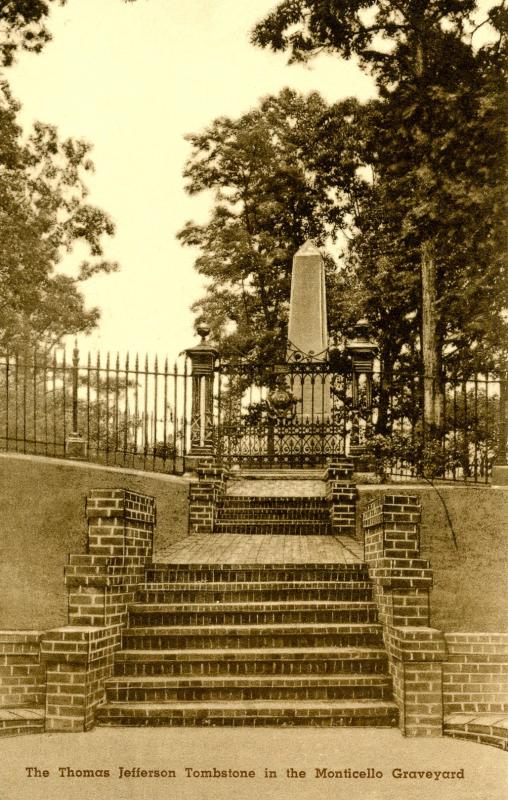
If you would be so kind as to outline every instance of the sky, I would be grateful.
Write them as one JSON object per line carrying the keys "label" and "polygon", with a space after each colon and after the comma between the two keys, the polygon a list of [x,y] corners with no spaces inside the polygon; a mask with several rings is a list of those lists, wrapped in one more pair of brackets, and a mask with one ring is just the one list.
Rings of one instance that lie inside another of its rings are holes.
{"label": "sky", "polygon": [[[180,351],[196,343],[190,305],[202,295],[202,279],[192,267],[198,252],[181,246],[175,236],[187,220],[206,222],[212,199],[210,195],[190,197],[185,193],[182,172],[191,150],[184,134],[200,131],[218,116],[237,117],[255,105],[259,98],[288,86],[304,93],[316,90],[330,103],[353,94],[363,100],[374,95],[373,81],[353,62],[342,62],[337,56],[321,55],[308,66],[287,66],[287,56],[255,48],[249,43],[249,34],[256,22],[276,4],[274,0],[140,0],[129,5],[117,0],[68,0],[67,6],[54,8],[48,24],[54,39],[39,55],[22,54],[7,75],[15,96],[22,104],[20,119],[27,130],[35,119],[56,125],[61,137],[83,138],[93,144],[94,175],[88,175],[89,201],[108,211],[116,224],[116,235],[106,243],[105,257],[120,262],[120,272],[97,276],[83,285],[87,304],[101,308],[101,325],[89,336],[79,338],[82,350],[160,354],[173,360]],[[71,270],[78,256],[61,266]]]}

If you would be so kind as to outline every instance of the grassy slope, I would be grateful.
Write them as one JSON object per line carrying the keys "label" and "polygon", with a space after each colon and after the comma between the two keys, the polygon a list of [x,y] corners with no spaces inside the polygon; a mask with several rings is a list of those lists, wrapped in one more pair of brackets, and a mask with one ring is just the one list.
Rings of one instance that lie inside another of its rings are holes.
{"label": "grassy slope", "polygon": [[[86,521],[84,515],[84,501],[89,489],[103,487],[125,487],[155,496],[157,501],[156,548],[163,547],[187,533],[187,509],[188,483],[183,480],[163,480],[148,474],[140,476],[47,462],[0,457],[0,628],[27,628],[42,629],[66,623],[66,592],[63,582],[63,567],[70,552],[85,552]],[[440,487],[457,538],[458,550],[454,548],[452,536],[441,501],[433,489],[414,487],[410,491],[419,495],[423,504],[422,527],[422,556],[431,559],[434,575],[434,585],[431,596],[431,621],[433,626],[446,630],[508,631],[508,489]],[[371,486],[360,490],[360,510],[371,497],[393,490]]]}
{"label": "grassy slope", "polygon": [[[431,593],[431,625],[446,631],[483,631],[508,632],[508,490],[479,487],[439,486],[439,492],[446,505],[458,546],[454,546],[452,532],[442,503],[435,490],[430,487],[402,490],[419,496],[422,503],[421,556],[431,560],[435,582]],[[360,491],[360,506],[363,510],[367,501],[381,492],[373,487]],[[390,493],[393,489],[384,488],[381,493]]]}
{"label": "grassy slope", "polygon": [[149,475],[139,476],[90,468],[0,457],[0,586],[0,628],[43,629],[67,623],[66,591],[63,581],[63,569],[69,553],[86,552],[86,525],[84,505],[86,495],[93,488],[127,488],[156,497],[157,513],[156,546],[164,546],[187,533],[188,506],[188,483],[183,480],[165,480]]}

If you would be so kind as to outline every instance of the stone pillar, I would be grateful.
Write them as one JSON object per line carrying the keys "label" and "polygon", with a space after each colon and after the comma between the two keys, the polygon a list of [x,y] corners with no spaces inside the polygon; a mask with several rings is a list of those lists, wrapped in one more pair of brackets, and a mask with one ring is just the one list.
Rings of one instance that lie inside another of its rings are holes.
{"label": "stone pillar", "polygon": [[[311,241],[307,241],[295,254],[293,261],[289,315],[287,360],[291,363],[298,364],[326,362],[328,358],[328,335],[324,262],[319,250]],[[291,389],[296,402],[296,420],[319,422],[327,420],[330,415],[330,384],[329,375],[323,378],[319,375],[295,375]]]}
{"label": "stone pillar", "polygon": [[196,467],[200,457],[213,456],[215,448],[214,437],[213,399],[214,365],[219,352],[205,341],[210,331],[206,325],[202,325],[197,328],[201,339],[200,344],[186,350],[191,362],[191,379],[192,383],[190,441],[190,448],[189,455],[196,458]]}
{"label": "stone pillar", "polygon": [[331,526],[333,535],[343,535],[356,536],[356,505],[357,493],[356,486],[352,479],[353,469],[353,463],[345,459],[335,461],[328,465],[325,472],[326,488],[326,493],[330,506]]}
{"label": "stone pillar", "polygon": [[442,667],[447,653],[443,633],[429,626],[429,591],[433,580],[429,562],[420,558],[419,531],[421,507],[416,497],[409,495],[387,495],[383,498],[371,501],[363,515],[363,525],[365,532],[365,555],[373,585],[379,620],[383,627],[383,634],[394,685],[394,695],[399,708],[399,723],[403,734],[413,736],[441,736],[443,728]]}
{"label": "stone pillar", "polygon": [[93,727],[95,710],[104,700],[104,682],[112,675],[115,651],[121,647],[121,635],[128,618],[128,605],[134,602],[137,588],[144,581],[145,567],[152,559],[155,506],[154,498],[121,489],[101,489],[92,491],[87,501],[86,512],[88,520],[88,554],[70,555],[69,564],[65,570],[65,579],[68,590],[69,625],[49,631],[43,637],[41,644],[41,658],[45,662],[47,671],[46,718],[45,725],[48,731],[83,731]]}

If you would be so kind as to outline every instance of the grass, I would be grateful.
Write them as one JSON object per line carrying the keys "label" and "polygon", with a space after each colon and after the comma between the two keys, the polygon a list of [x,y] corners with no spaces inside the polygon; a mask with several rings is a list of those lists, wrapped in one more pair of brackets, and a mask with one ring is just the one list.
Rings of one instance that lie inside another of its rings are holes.
{"label": "grass", "polygon": [[187,534],[188,504],[188,482],[182,479],[165,480],[147,473],[142,476],[47,461],[1,457],[0,462],[0,584],[0,628],[42,630],[67,623],[67,594],[63,579],[63,569],[69,553],[85,553],[87,527],[84,512],[86,495],[93,488],[127,488],[156,497],[157,509],[156,543],[162,547]]}
{"label": "grass", "polygon": [[[434,579],[430,597],[431,626],[447,631],[472,631],[508,632],[508,594],[506,590],[508,583],[508,489],[479,486],[448,486],[438,486],[438,492],[432,487],[413,486],[396,491],[418,495],[422,504],[421,543],[421,556],[430,560]],[[390,488],[376,489],[371,487],[360,490],[360,508],[364,508],[367,502],[374,497],[390,492]]]}
{"label": "grass", "polygon": [[[92,488],[127,488],[157,497],[156,548],[163,548],[187,534],[188,510],[188,482],[184,479],[158,477],[149,473],[138,475],[30,458],[0,457],[0,628],[42,630],[65,624],[67,620],[67,601],[62,571],[70,553],[85,552],[86,542],[85,497]],[[481,631],[508,632],[508,489],[468,486],[439,486],[439,494],[430,486],[412,486],[407,490],[398,486],[396,490],[418,495],[422,501],[421,555],[431,560],[435,582],[431,594],[431,625],[446,631]],[[391,491],[389,487],[364,486],[360,490],[359,506],[360,512],[371,498]]]}

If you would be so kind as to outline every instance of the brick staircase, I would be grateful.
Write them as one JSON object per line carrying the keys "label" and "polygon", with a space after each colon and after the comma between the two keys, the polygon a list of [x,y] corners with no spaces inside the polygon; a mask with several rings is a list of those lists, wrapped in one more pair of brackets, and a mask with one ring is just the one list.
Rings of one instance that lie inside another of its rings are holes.
{"label": "brick staircase", "polygon": [[219,502],[217,508],[217,519],[214,526],[214,532],[242,534],[327,535],[331,534],[330,507],[326,498],[321,496],[309,497],[287,496],[289,497],[243,496],[226,495]]}
{"label": "brick staircase", "polygon": [[397,726],[398,712],[392,697],[392,685],[365,564],[214,564],[192,563],[186,564],[155,564],[146,569],[146,583],[129,609],[129,623],[123,634],[122,649],[115,654],[114,675],[106,683],[107,702],[98,711],[98,725],[177,726]]}

